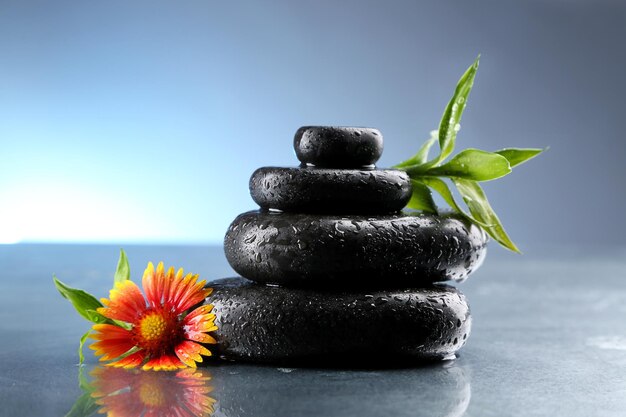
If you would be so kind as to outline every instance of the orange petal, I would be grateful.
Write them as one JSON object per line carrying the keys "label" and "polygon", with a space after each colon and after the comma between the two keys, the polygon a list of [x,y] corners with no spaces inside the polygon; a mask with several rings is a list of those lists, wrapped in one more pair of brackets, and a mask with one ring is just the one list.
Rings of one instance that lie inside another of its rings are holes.
{"label": "orange petal", "polygon": [[146,299],[150,305],[153,305],[152,301],[155,299],[154,282],[154,265],[150,261],[144,271],[142,282],[142,286],[146,296]]}
{"label": "orange petal", "polygon": [[164,355],[150,360],[141,368],[144,370],[148,370],[152,369],[156,371],[165,370],[173,370],[183,368],[185,367],[185,364],[180,361],[176,356],[170,355]]}
{"label": "orange petal", "polygon": [[216,344],[217,342],[213,337],[205,333],[200,332],[196,332],[190,331],[192,332],[186,332],[186,337],[187,339],[201,343],[212,344]]}
{"label": "orange petal", "polygon": [[98,324],[91,327],[98,333],[91,334],[90,338],[94,339],[99,341],[89,346],[94,351],[96,356],[104,355],[100,360],[102,361],[116,358],[122,355],[135,346],[132,340],[132,334],[127,330],[117,326],[106,324]]}
{"label": "orange petal", "polygon": [[98,312],[111,319],[119,320],[131,323],[136,319],[138,315],[146,309],[146,303],[144,298],[136,284],[129,280],[117,282],[114,287],[110,292],[109,300],[107,300],[107,307],[97,309]]}
{"label": "orange petal", "polygon": [[113,362],[107,364],[107,366],[129,368],[134,368],[139,366],[145,359],[146,352],[142,350],[137,352],[117,361]]}
{"label": "orange petal", "polygon": [[206,314],[194,317],[189,320],[184,319],[184,324],[190,328],[199,329],[200,324],[210,323],[214,324],[215,318],[216,318],[215,314],[209,313],[211,314]]}
{"label": "orange petal", "polygon": [[213,306],[211,305],[205,305],[196,309],[185,318],[183,327],[184,329],[186,338],[193,341],[204,343],[209,343],[214,344],[218,342],[211,336],[204,333],[213,331],[218,329],[214,322],[216,315],[211,313],[207,314],[198,314],[211,310]]}
{"label": "orange petal", "polygon": [[170,267],[168,270],[163,282],[164,282],[162,298],[164,304],[171,304],[171,300],[172,294],[174,290],[175,280],[175,271],[174,267]]}
{"label": "orange petal", "polygon": [[98,340],[110,339],[121,338],[128,338],[132,336],[130,331],[119,326],[108,324],[93,324],[92,329],[98,333],[91,334],[89,337]]}
{"label": "orange petal", "polygon": [[210,313],[212,310],[214,306],[211,304],[207,304],[197,308],[192,311],[186,316],[185,321],[187,323],[191,322],[195,318],[203,316]]}
{"label": "orange petal", "polygon": [[154,307],[162,305],[163,293],[169,291],[164,287],[168,284],[165,279],[163,262],[159,262],[155,271],[152,263],[150,262],[144,273],[142,283],[144,290],[146,293],[146,297],[150,305]]}
{"label": "orange petal", "polygon": [[210,292],[210,290],[204,288],[206,281],[203,280],[196,283],[194,279],[190,283],[180,297],[177,303],[177,307],[180,312],[187,310],[196,304],[201,303],[207,297]]}
{"label": "orange petal", "polygon": [[104,340],[94,343],[88,347],[95,351],[95,355],[98,356],[103,355],[99,360],[102,361],[111,360],[117,358],[126,353],[135,346],[134,342],[130,339],[114,339],[110,340]]}
{"label": "orange petal", "polygon": [[211,356],[211,352],[203,346],[197,343],[190,341],[182,341],[175,349],[176,354],[181,361],[188,365],[192,367],[196,366],[194,362],[202,362],[202,358],[201,355],[207,356]]}
{"label": "orange petal", "polygon": [[181,279],[176,281],[176,291],[172,293],[170,301],[175,308],[177,313],[181,313],[185,310],[179,309],[180,301],[188,289],[190,285],[194,284],[198,277],[199,276],[189,273]]}
{"label": "orange petal", "polygon": [[209,332],[213,331],[218,330],[218,328],[214,323],[212,320],[211,321],[201,322],[196,325],[193,330],[201,332]]}

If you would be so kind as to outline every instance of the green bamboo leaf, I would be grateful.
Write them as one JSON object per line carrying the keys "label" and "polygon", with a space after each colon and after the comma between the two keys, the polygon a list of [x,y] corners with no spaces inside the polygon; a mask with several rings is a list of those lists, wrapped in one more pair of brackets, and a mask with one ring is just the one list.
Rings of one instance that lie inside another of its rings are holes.
{"label": "green bamboo leaf", "polygon": [[85,291],[69,287],[54,276],[53,277],[54,283],[57,289],[64,298],[68,299],[80,315],[87,320],[96,323],[101,323],[108,320],[96,311],[97,308],[103,307],[102,303],[93,296]]}
{"label": "green bamboo leaf", "polygon": [[512,168],[525,162],[535,157],[544,151],[546,149],[532,148],[507,148],[494,152],[503,156],[508,160],[511,167]]}
{"label": "green bamboo leaf", "polygon": [[431,137],[425,142],[414,156],[394,166],[394,168],[403,168],[411,166],[416,165],[424,164],[428,159],[429,152],[431,148],[438,140],[438,132],[435,130],[431,132]]}
{"label": "green bamboo leaf", "polygon": [[472,65],[466,71],[459,80],[452,97],[445,109],[438,129],[439,144],[441,152],[437,158],[432,162],[432,166],[436,166],[446,159],[453,151],[455,146],[456,135],[460,128],[461,119],[470,93],[473,86],[474,80],[479,64],[480,56],[478,56]]}
{"label": "green bamboo leaf", "polygon": [[489,227],[490,225],[482,222],[482,221],[475,218],[470,214],[466,213],[457,203],[455,199],[446,182],[436,177],[420,177],[419,180],[420,181],[440,194],[446,202],[452,208],[458,213],[466,218],[470,221],[479,225],[483,227]]}
{"label": "green bamboo leaf", "polygon": [[457,177],[477,181],[487,181],[503,177],[511,172],[511,167],[506,157],[495,153],[470,148],[462,151],[445,164],[438,167],[432,168],[426,171],[426,174],[436,176]]}
{"label": "green bamboo leaf", "polygon": [[461,214],[468,216],[460,207],[456,202],[453,195],[450,190],[447,184],[442,180],[436,177],[420,177],[420,181],[424,184],[433,189],[442,196],[448,205],[456,211]]}
{"label": "green bamboo leaf", "polygon": [[130,269],[128,260],[126,255],[123,249],[120,249],[120,255],[117,267],[114,278],[114,283],[122,282],[130,279]]}
{"label": "green bamboo leaf", "polygon": [[411,180],[413,193],[410,200],[406,207],[411,209],[420,210],[427,213],[437,214],[437,208],[433,199],[432,194],[429,188],[423,183],[417,180]]}
{"label": "green bamboo leaf", "polygon": [[484,192],[478,183],[474,181],[457,178],[452,178],[452,180],[461,194],[471,213],[474,218],[479,220],[484,223],[490,224],[490,226],[484,227],[485,231],[496,241],[506,248],[517,253],[521,253],[505,231],[498,217],[490,205]]}

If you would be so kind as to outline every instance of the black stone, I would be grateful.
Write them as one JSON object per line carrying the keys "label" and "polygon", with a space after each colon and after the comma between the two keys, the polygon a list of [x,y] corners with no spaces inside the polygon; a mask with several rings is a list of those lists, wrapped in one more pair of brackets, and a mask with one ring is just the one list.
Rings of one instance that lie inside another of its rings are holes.
{"label": "black stone", "polygon": [[337,169],[306,167],[298,168],[263,167],[256,170],[252,175],[250,181],[250,192],[253,199],[261,208],[307,213],[331,213],[354,214],[365,213],[384,214],[398,211],[405,207],[411,197],[412,189],[410,178],[404,171],[391,169],[389,170]]}
{"label": "black stone", "polygon": [[362,358],[371,362],[387,357],[427,359],[443,359],[451,356],[465,343],[471,329],[471,317],[465,297],[455,288],[447,286],[434,286],[430,288],[364,292],[328,292],[267,286],[256,284],[242,278],[228,278],[207,284],[215,290],[205,301],[214,305],[218,330],[213,333],[218,343],[210,347],[221,359],[275,363],[310,361],[326,358]]}
{"label": "black stone", "polygon": [[378,129],[357,127],[306,126],[297,130],[294,139],[294,149],[299,160],[304,163],[322,167],[351,168],[374,164],[381,156],[383,149],[383,137]]}
{"label": "black stone", "polygon": [[478,227],[453,214],[433,215],[400,213],[395,215],[361,216],[322,215],[252,211],[238,216],[229,227],[224,240],[226,258],[235,271],[246,278],[259,282],[296,287],[315,287],[319,288],[340,287],[361,288],[378,284],[414,287],[447,280],[462,281],[481,264],[486,252],[487,235]]}

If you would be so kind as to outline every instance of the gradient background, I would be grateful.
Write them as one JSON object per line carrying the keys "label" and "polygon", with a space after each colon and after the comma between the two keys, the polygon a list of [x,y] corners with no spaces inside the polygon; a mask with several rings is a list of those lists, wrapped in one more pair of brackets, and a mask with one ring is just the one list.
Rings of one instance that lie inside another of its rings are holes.
{"label": "gradient background", "polygon": [[507,146],[552,148],[505,179],[485,184],[488,197],[522,251],[535,244],[585,243],[591,245],[624,243],[626,188],[626,141],[623,134],[626,93],[626,2],[619,0],[291,1],[123,1],[0,1],[0,242],[220,243],[228,224],[239,213],[255,207],[247,191],[249,175],[260,165],[297,165],[292,148],[292,135],[301,124],[330,124],[378,127],[385,135],[385,151],[379,166],[389,166],[412,154],[436,126],[456,82],[478,53],[482,54],[481,65],[458,139],[458,146],[495,150]]}

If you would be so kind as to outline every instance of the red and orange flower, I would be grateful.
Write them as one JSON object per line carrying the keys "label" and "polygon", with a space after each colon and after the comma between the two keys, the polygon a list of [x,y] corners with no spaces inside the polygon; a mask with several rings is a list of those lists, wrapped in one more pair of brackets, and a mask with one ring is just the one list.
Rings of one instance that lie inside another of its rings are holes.
{"label": "red and orange flower", "polygon": [[215,315],[211,313],[213,305],[203,305],[191,310],[203,301],[213,290],[204,286],[206,281],[198,281],[198,275],[189,273],[185,276],[182,268],[176,272],[172,266],[166,273],[162,262],[155,268],[150,262],[144,273],[142,283],[145,294],[145,298],[136,284],[129,280],[118,282],[110,292],[109,299],[101,299],[103,307],[96,309],[99,314],[121,325],[107,324],[94,324],[93,329],[97,332],[89,337],[98,340],[90,346],[102,361],[111,361],[108,366],[131,368],[141,366],[145,370],[172,370],[188,366],[195,367],[197,362],[202,362],[202,356],[210,356],[211,352],[202,344],[215,344],[216,340],[207,333],[218,329],[215,323]]}

